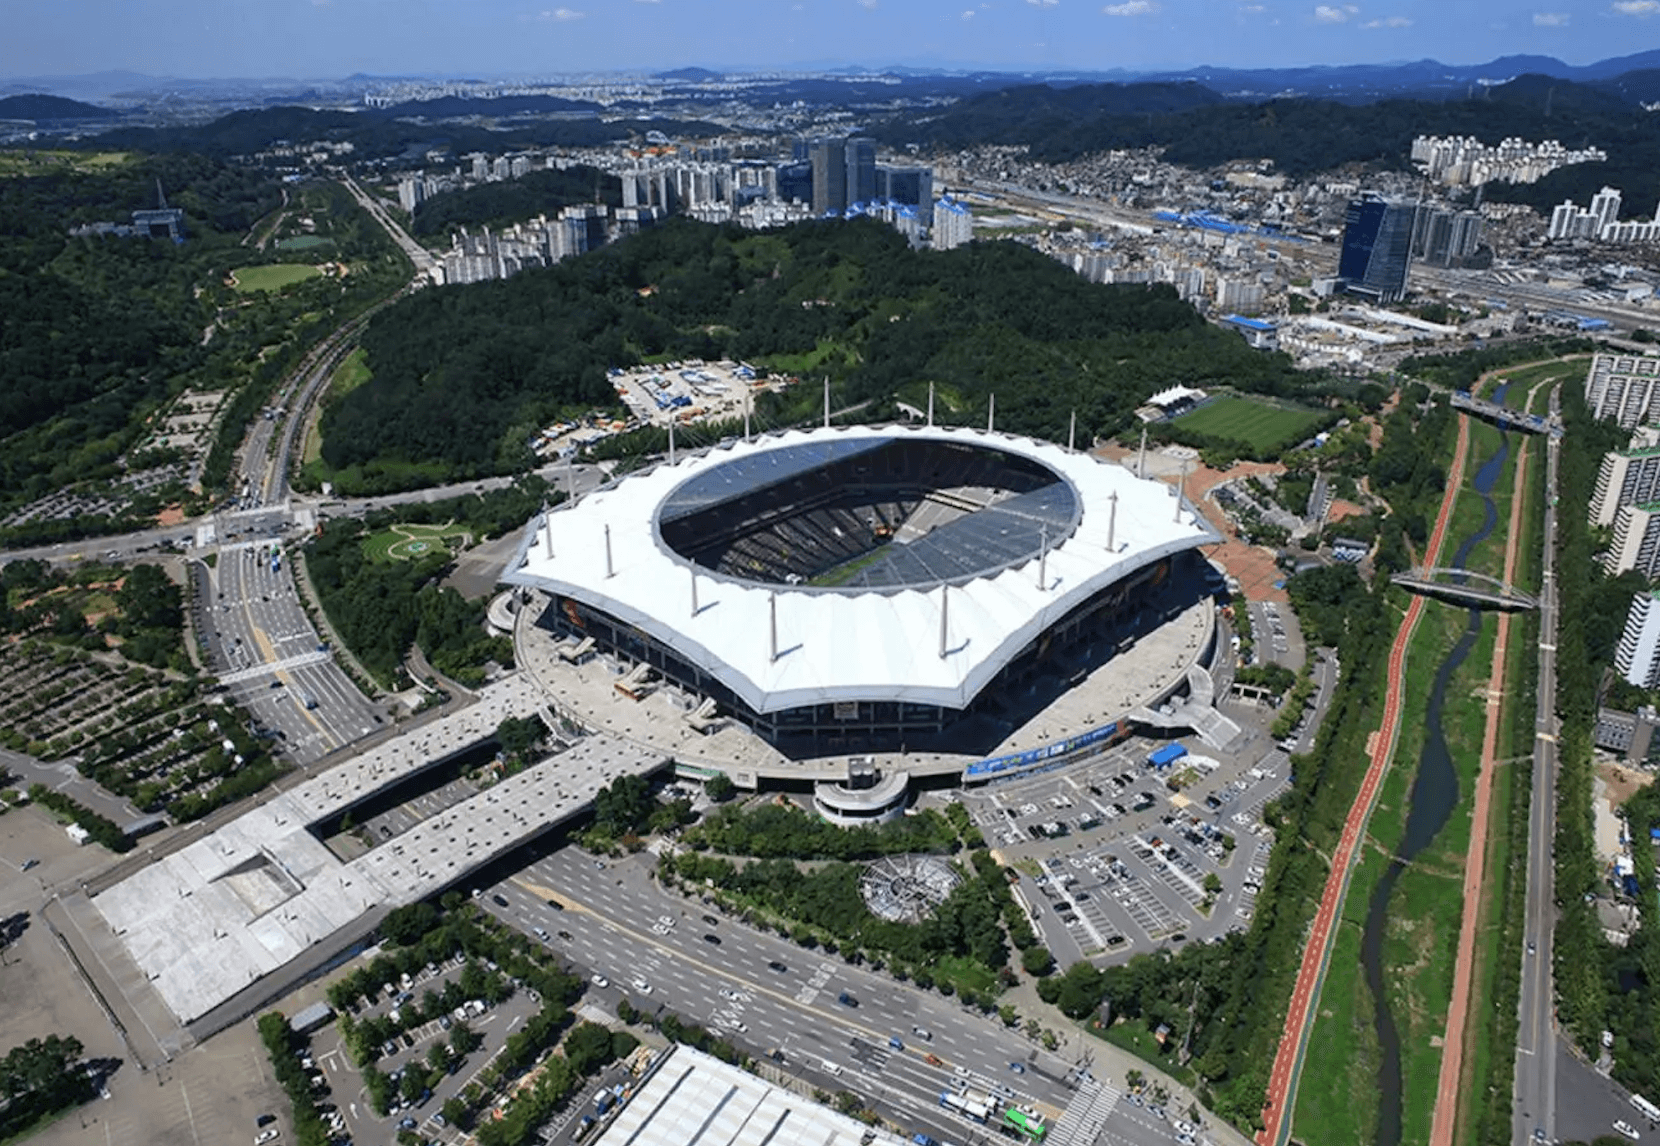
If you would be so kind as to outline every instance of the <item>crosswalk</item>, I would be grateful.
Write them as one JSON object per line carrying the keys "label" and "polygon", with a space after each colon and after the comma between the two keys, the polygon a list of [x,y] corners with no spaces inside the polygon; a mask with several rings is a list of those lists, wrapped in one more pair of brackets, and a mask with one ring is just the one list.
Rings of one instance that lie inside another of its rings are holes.
{"label": "crosswalk", "polygon": [[1054,1123],[1048,1136],[1049,1146],[1093,1146],[1121,1097],[1121,1092],[1086,1075],[1074,1092],[1064,1113]]}

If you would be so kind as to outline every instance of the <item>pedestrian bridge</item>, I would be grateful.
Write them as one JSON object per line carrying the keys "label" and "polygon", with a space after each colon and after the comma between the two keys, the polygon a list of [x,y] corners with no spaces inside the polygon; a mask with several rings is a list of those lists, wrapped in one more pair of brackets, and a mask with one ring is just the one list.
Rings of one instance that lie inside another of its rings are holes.
{"label": "pedestrian bridge", "polygon": [[1413,592],[1479,608],[1494,608],[1513,611],[1538,608],[1538,598],[1519,590],[1497,578],[1471,570],[1452,568],[1418,568],[1391,576],[1392,583]]}

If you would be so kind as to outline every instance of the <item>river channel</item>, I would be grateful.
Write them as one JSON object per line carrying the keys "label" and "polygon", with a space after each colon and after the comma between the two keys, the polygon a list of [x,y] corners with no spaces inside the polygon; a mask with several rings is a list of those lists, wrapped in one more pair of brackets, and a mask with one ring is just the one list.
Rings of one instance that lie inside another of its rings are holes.
{"label": "river channel", "polygon": [[[1484,614],[1472,607],[1463,633],[1436,670],[1426,709],[1425,739],[1409,798],[1408,814],[1399,848],[1370,899],[1362,937],[1361,957],[1365,980],[1374,1004],[1374,1020],[1380,1055],[1378,1124],[1374,1142],[1379,1146],[1399,1146],[1402,1133],[1402,1071],[1399,1034],[1386,991],[1383,958],[1391,896],[1402,870],[1432,842],[1450,817],[1459,800],[1459,782],[1441,723],[1447,687],[1478,638]],[[1470,485],[1483,500],[1485,511],[1481,527],[1461,540],[1448,568],[1463,568],[1474,547],[1491,535],[1498,518],[1491,491],[1505,463],[1511,438],[1505,434],[1498,450],[1479,467]],[[1503,402],[1502,387],[1493,396],[1494,401]]]}

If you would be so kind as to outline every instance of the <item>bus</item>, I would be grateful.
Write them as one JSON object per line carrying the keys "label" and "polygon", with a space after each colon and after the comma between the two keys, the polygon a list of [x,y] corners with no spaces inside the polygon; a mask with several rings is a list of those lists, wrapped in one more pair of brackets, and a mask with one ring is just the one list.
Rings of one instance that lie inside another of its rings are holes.
{"label": "bus", "polygon": [[1017,1131],[1027,1139],[1033,1142],[1044,1142],[1047,1130],[1043,1117],[1030,1107],[1011,1106],[1005,1109],[1003,1116],[1003,1126]]}
{"label": "bus", "polygon": [[983,1124],[987,1122],[991,1108],[989,1100],[970,1091],[959,1093],[952,1091],[945,1091],[940,1094],[940,1105],[953,1110],[972,1121]]}
{"label": "bus", "polygon": [[1633,1094],[1630,1099],[1630,1105],[1644,1117],[1652,1122],[1660,1122],[1660,1107],[1639,1094]]}

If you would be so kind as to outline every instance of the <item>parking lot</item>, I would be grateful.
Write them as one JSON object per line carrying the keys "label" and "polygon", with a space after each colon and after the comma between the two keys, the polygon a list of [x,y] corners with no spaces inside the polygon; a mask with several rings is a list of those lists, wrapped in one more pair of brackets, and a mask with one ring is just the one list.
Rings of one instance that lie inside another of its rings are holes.
{"label": "parking lot", "polygon": [[[1287,788],[1290,760],[1259,728],[1248,731],[1231,753],[1217,753],[1190,740],[1194,750],[1179,756],[1163,742],[1128,740],[1089,763],[958,795],[977,824],[1006,861],[1022,873],[1017,892],[1031,909],[1035,926],[1061,966],[1084,957],[1116,963],[1138,953],[1242,929],[1249,923],[1272,841],[1260,818],[1263,805]],[[1174,758],[1158,767],[1147,760],[1161,748]]]}

